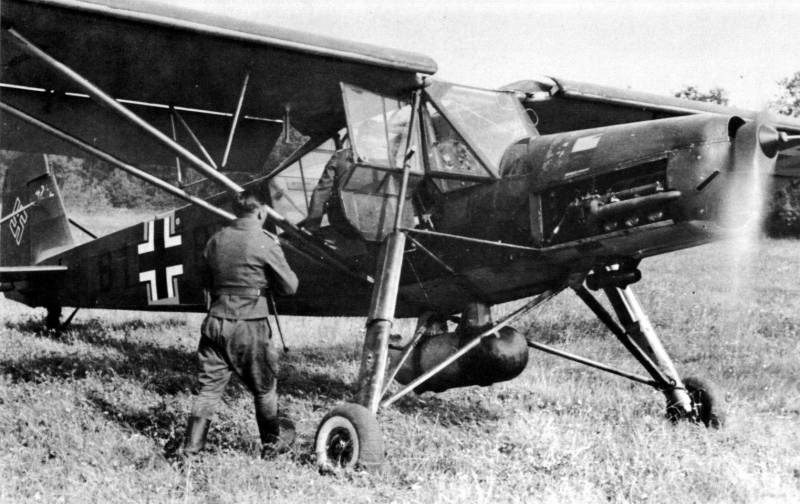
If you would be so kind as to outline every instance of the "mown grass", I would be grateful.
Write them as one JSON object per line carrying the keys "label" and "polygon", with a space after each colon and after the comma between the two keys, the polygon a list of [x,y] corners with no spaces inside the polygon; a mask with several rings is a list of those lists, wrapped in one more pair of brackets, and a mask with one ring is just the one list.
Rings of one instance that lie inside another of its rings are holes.
{"label": "mown grass", "polygon": [[[317,473],[310,452],[317,423],[333,405],[349,397],[358,366],[363,319],[284,318],[283,322],[291,352],[285,355],[280,384],[281,409],[298,423],[298,450],[266,462],[258,458],[251,398],[238,382],[231,386],[210,433],[208,454],[182,470],[174,467],[161,457],[164,444],[182,433],[191,401],[196,365],[194,354],[201,316],[193,314],[151,314],[87,310],[79,313],[72,328],[59,338],[39,330],[44,313],[0,299],[0,502],[569,502],[800,502],[800,242],[767,240],[749,267],[749,282],[735,282],[727,244],[715,244],[648,260],[643,265],[645,280],[634,287],[682,373],[713,379],[725,392],[729,424],[721,431],[664,421],[664,397],[651,389],[540,353],[532,353],[528,369],[516,380],[483,388],[469,388],[406,398],[379,414],[389,455],[381,474],[345,473],[325,477]],[[519,325],[541,341],[634,371],[635,364],[574,296],[564,293]]]}

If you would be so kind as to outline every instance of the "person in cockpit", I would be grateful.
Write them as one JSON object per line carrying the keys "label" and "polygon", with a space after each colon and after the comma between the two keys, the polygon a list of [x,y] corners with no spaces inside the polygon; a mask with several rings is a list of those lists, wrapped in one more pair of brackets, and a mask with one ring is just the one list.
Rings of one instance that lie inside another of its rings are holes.
{"label": "person in cockpit", "polygon": [[353,166],[353,161],[352,150],[348,147],[336,151],[327,163],[317,184],[313,191],[309,206],[309,211],[307,217],[297,225],[311,232],[315,232],[319,231],[323,217],[327,212],[331,199],[336,189],[337,184],[342,178]]}

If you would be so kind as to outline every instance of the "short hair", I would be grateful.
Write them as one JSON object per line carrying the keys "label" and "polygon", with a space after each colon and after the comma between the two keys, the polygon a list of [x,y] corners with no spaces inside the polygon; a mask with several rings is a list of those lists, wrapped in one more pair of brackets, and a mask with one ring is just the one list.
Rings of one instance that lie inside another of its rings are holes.
{"label": "short hair", "polygon": [[236,196],[233,202],[233,211],[237,217],[242,217],[256,212],[261,207],[267,204],[266,198],[262,192],[249,189],[246,189]]}

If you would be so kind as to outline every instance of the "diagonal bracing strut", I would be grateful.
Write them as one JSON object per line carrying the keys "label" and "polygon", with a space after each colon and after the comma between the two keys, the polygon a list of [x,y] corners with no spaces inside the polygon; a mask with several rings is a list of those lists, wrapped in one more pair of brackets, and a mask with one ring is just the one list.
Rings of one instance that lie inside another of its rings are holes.
{"label": "diagonal bracing strut", "polygon": [[[185,160],[210,179],[217,182],[233,193],[238,193],[244,190],[241,186],[214,168],[142,118],[87,79],[65,64],[55,58],[26,38],[13,27],[2,29],[20,49],[43,62],[87,92],[94,99],[142,129],[163,145]],[[284,231],[288,237],[304,245],[318,261],[329,265],[347,275],[371,284],[374,280],[368,275],[352,269],[332,250],[314,240],[311,235],[302,231],[271,207],[266,206],[269,219]]]}
{"label": "diagonal bracing strut", "polygon": [[414,389],[466,354],[481,342],[485,338],[493,335],[503,326],[513,322],[532,309],[555,296],[560,290],[548,290],[534,297],[527,303],[502,319],[491,327],[477,335],[459,349],[430,370],[404,386],[401,390],[380,403],[380,407],[386,407],[392,404],[409,393]]}
{"label": "diagonal bracing strut", "polygon": [[[177,197],[212,213],[228,221],[236,219],[235,215],[183,190],[172,185],[80,139],[24,112],[0,100],[0,111],[8,113],[27,123],[32,125],[51,135],[64,141],[100,159]],[[285,242],[299,253],[313,260],[320,260],[290,242]],[[70,219],[71,223],[94,238],[97,236]]]}

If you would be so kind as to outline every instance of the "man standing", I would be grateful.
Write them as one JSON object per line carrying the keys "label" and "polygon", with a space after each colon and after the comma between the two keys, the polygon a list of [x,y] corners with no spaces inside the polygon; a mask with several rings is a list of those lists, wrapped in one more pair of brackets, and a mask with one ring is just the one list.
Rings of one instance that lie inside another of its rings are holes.
{"label": "man standing", "polygon": [[280,428],[277,413],[277,395],[278,351],[271,340],[267,297],[272,292],[283,295],[295,294],[298,284],[298,279],[287,263],[279,244],[262,231],[267,214],[264,196],[256,191],[247,190],[238,195],[234,203],[234,212],[238,218],[211,237],[204,251],[203,282],[210,295],[209,312],[202,325],[198,354],[201,369],[198,377],[199,391],[194,401],[182,450],[185,455],[196,454],[203,449],[211,418],[233,372],[237,374],[254,396],[256,417],[262,445],[262,456],[267,452],[281,449]]}

